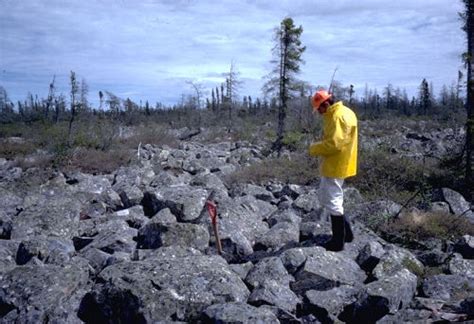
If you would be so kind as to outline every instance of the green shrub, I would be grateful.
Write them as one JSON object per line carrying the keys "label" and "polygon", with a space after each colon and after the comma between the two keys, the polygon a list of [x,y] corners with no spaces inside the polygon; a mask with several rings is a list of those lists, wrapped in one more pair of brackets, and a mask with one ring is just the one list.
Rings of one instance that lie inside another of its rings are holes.
{"label": "green shrub", "polygon": [[307,155],[303,154],[295,154],[288,157],[270,158],[258,163],[243,168],[227,176],[225,180],[228,184],[235,183],[247,183],[264,184],[275,180],[284,183],[290,183],[306,185],[315,182],[319,175],[317,159],[311,158]]}

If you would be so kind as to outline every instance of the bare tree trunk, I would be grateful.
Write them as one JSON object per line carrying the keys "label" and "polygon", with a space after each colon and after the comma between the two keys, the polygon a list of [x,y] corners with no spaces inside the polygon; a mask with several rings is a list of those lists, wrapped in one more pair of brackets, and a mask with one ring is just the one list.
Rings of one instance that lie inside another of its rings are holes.
{"label": "bare tree trunk", "polygon": [[473,107],[474,101],[474,80],[472,80],[472,61],[474,53],[474,3],[471,1],[466,1],[466,27],[468,48],[467,55],[467,97],[466,108],[467,112],[466,133],[466,169],[465,178],[467,187],[471,192],[474,185],[473,176],[473,164],[472,153],[474,149],[474,111]]}

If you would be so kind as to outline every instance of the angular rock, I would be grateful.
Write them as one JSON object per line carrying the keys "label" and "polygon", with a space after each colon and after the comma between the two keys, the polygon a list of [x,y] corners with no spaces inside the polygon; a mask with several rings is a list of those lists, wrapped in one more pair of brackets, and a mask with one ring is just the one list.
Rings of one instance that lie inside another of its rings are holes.
{"label": "angular rock", "polygon": [[209,233],[203,226],[194,224],[182,223],[151,223],[141,228],[137,236],[138,247],[142,249],[155,249],[164,246],[178,245],[184,247],[191,247],[203,251],[209,246]]}
{"label": "angular rock", "polygon": [[146,216],[153,216],[162,209],[169,208],[180,222],[188,222],[193,221],[200,217],[202,211],[206,200],[208,197],[208,193],[206,190],[188,186],[183,184],[182,186],[172,187],[164,187],[158,188],[151,192],[149,191],[145,193],[142,203]]}
{"label": "angular rock", "polygon": [[73,265],[59,266],[51,265],[45,265],[41,267],[33,266],[27,266],[17,267],[11,271],[3,275],[0,286],[0,309],[2,309],[2,321],[9,322],[23,323],[64,322],[78,322],[76,315],[79,304],[78,295],[82,294],[81,290],[87,283],[88,277],[88,273],[83,271],[78,267]]}
{"label": "angular rock", "polygon": [[255,250],[276,249],[290,243],[299,243],[299,229],[298,225],[287,222],[282,222],[275,225],[268,231],[256,240],[255,246]]}
{"label": "angular rock", "polygon": [[362,249],[357,257],[356,261],[362,269],[368,272],[372,272],[372,271],[376,266],[382,257],[385,253],[385,251],[380,243],[374,241],[370,241]]}
{"label": "angular rock", "polygon": [[176,216],[174,216],[169,208],[165,208],[156,213],[151,219],[151,222],[156,223],[176,223],[177,221]]}
{"label": "angular rock", "polygon": [[62,265],[66,264],[68,262],[75,252],[73,241],[68,239],[51,237],[35,237],[28,240],[25,240],[20,243],[16,256],[16,263],[19,265],[27,264],[34,256],[45,263],[51,264]]}
{"label": "angular rock", "polygon": [[308,302],[304,304],[304,313],[314,314],[322,322],[329,322],[333,321],[342,313],[346,306],[348,306],[356,302],[357,295],[359,290],[349,286],[339,286],[326,291],[308,290],[305,295]]}
{"label": "angular rock", "polygon": [[201,174],[194,176],[190,184],[193,186],[201,187],[209,191],[219,189],[217,190],[222,190],[226,191],[227,190],[222,180],[216,175],[212,173],[208,173],[210,174]]}
{"label": "angular rock", "polygon": [[284,210],[278,210],[272,214],[270,216],[267,220],[267,221],[270,226],[271,227],[279,223],[284,222],[292,223],[298,225],[301,223],[301,218],[291,209],[286,209]]}
{"label": "angular rock", "polygon": [[398,272],[399,270],[403,269],[407,269],[416,275],[420,275],[423,273],[424,267],[422,263],[412,253],[407,250],[392,245],[386,246],[386,253],[381,257],[379,262],[372,272],[375,277],[376,278],[380,279],[386,276],[391,276]]}
{"label": "angular rock", "polygon": [[312,211],[315,210],[320,210],[322,207],[319,200],[319,196],[317,190],[313,190],[309,192],[310,193],[300,195],[295,201],[294,201],[292,206],[296,209],[300,210],[307,213]]}
{"label": "angular rock", "polygon": [[270,311],[266,309],[252,306],[245,303],[223,303],[210,306],[204,311],[204,315],[203,322],[222,323],[263,323],[276,324],[280,323],[276,316]]}
{"label": "angular rock", "polygon": [[294,291],[300,293],[310,290],[327,290],[341,285],[360,286],[366,280],[366,275],[352,259],[348,259],[340,254],[326,251],[323,247],[312,248],[311,256],[308,256],[304,264],[301,268],[295,275],[296,282],[292,283],[291,286]]}
{"label": "angular rock", "polygon": [[287,284],[283,284],[279,281],[270,279],[266,279],[260,286],[253,290],[249,298],[248,299],[248,303],[256,306],[265,305],[272,305],[276,307],[285,311],[291,312],[295,312],[297,305],[301,302],[294,292],[291,290]]}
{"label": "angular rock", "polygon": [[245,282],[252,287],[255,288],[263,285],[265,281],[270,279],[273,280],[281,285],[287,285],[294,279],[289,275],[282,262],[279,257],[269,257],[261,260],[252,268],[245,279]]}
{"label": "angular rock", "polygon": [[172,259],[190,257],[197,256],[201,256],[202,254],[200,251],[193,248],[188,247],[184,247],[173,245],[174,246],[161,247],[157,249],[150,250],[146,250],[140,249],[134,251],[134,254],[136,254],[134,261],[141,261],[146,260],[151,261],[157,259],[157,260],[164,259]]}
{"label": "angular rock", "polygon": [[15,259],[16,255],[20,242],[16,241],[8,240],[0,240],[0,278],[3,272],[7,272],[14,268],[16,265]]}
{"label": "angular rock", "polygon": [[32,194],[25,199],[24,208],[22,212],[12,220],[12,226],[11,239],[25,239],[37,236],[54,236],[72,239],[71,238],[78,235],[79,221],[79,217],[82,205],[73,195],[65,193],[57,187],[42,194]]}
{"label": "angular rock", "polygon": [[144,215],[143,206],[134,206],[129,208],[117,211],[112,214],[109,220],[120,219],[125,220],[130,227],[137,229],[139,229],[145,225],[151,220]]}
{"label": "angular rock", "polygon": [[366,285],[363,292],[359,294],[358,299],[354,306],[352,317],[352,321],[363,323],[375,322],[387,314],[395,314],[398,310],[407,306],[412,299],[416,291],[417,283],[417,277],[405,268],[392,275]]}
{"label": "angular rock", "polygon": [[236,273],[243,281],[246,278],[249,272],[253,267],[252,261],[251,263],[250,261],[245,263],[239,264],[230,264],[229,266],[235,274]]}
{"label": "angular rock", "polygon": [[226,263],[220,256],[201,256],[193,256],[158,259],[121,263],[106,268],[98,275],[104,284],[97,284],[92,291],[87,294],[82,301],[78,316],[85,322],[95,321],[104,322],[150,322],[175,320],[192,322],[198,320],[202,312],[211,305],[219,303],[234,302],[245,302],[249,296],[249,292],[245,285],[228,267]]}
{"label": "angular rock", "polygon": [[455,191],[448,188],[441,188],[442,194],[444,199],[449,205],[452,212],[456,215],[464,215],[468,218],[474,221],[474,213],[470,209],[470,205],[461,194]]}
{"label": "angular rock", "polygon": [[123,221],[111,221],[98,225],[98,234],[94,236],[92,242],[87,245],[84,249],[95,248],[107,253],[112,254],[116,252],[122,252],[131,253],[135,249],[136,243],[134,240],[138,233],[137,229],[130,228],[126,222],[122,220]]}
{"label": "angular rock", "polygon": [[455,275],[474,277],[474,260],[468,260],[462,259],[462,257],[458,255],[457,254],[454,258],[449,261],[448,268],[449,273]]}

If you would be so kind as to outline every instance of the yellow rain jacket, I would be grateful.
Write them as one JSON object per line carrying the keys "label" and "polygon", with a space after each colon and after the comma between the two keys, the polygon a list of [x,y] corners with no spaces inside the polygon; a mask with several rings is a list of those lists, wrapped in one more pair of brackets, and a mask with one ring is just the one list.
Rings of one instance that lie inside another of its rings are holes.
{"label": "yellow rain jacket", "polygon": [[323,115],[323,136],[322,141],[311,144],[309,150],[310,156],[320,156],[323,158],[321,166],[321,175],[325,177],[336,178],[345,178],[356,175],[357,169],[357,158],[358,140],[357,119],[356,114],[340,101],[330,106],[327,111]]}

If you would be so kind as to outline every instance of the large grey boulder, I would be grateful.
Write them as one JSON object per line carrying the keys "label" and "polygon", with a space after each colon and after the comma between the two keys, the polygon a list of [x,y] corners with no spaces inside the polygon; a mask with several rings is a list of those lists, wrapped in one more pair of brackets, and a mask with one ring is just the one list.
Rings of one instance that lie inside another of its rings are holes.
{"label": "large grey boulder", "polygon": [[314,314],[322,322],[333,322],[344,310],[348,306],[356,302],[359,290],[352,287],[343,285],[343,286],[333,288],[325,291],[311,290],[307,291],[305,295],[306,297],[306,302],[303,307],[304,313]]}
{"label": "large grey boulder", "polygon": [[278,210],[272,214],[271,214],[267,220],[267,221],[270,226],[271,227],[279,223],[286,222],[298,225],[302,222],[301,217],[299,217],[293,209],[285,209],[283,210]]}
{"label": "large grey boulder", "polygon": [[248,299],[248,303],[256,306],[265,305],[271,305],[288,312],[295,312],[298,304],[301,302],[297,295],[293,292],[287,284],[286,285],[276,280],[270,279],[266,279],[261,285],[254,289]]}
{"label": "large grey boulder", "polygon": [[159,211],[168,207],[180,222],[189,222],[194,221],[199,218],[203,209],[205,202],[209,195],[206,190],[186,185],[181,185],[175,187],[171,186],[167,187],[160,187],[153,190],[145,192],[142,204],[146,215],[150,217],[154,215]]}
{"label": "large grey boulder", "polygon": [[141,228],[148,223],[149,223],[150,219],[144,215],[144,211],[142,206],[134,206],[129,208],[116,211],[111,215],[107,217],[107,220],[122,220],[126,221],[129,226],[137,229]]}
{"label": "large grey boulder", "polygon": [[474,277],[474,260],[467,260],[462,258],[459,254],[455,254],[453,258],[449,261],[448,266],[448,270],[450,274]]}
{"label": "large grey boulder", "polygon": [[354,306],[352,317],[352,321],[360,323],[371,323],[376,321],[388,314],[395,314],[399,309],[407,307],[410,302],[413,298],[415,294],[417,285],[417,277],[406,269],[402,269],[394,274],[373,282],[365,286],[364,290],[358,295],[357,300]]}
{"label": "large grey boulder", "polygon": [[379,243],[375,241],[369,241],[363,248],[358,255],[356,261],[362,269],[370,273],[377,265],[385,253],[383,246]]}
{"label": "large grey boulder", "polygon": [[53,236],[67,238],[71,238],[78,235],[79,222],[81,210],[84,205],[75,198],[73,194],[64,192],[59,186],[39,193],[28,195],[23,204],[23,209],[12,221],[12,226],[11,239],[26,239],[32,237],[44,235],[45,236]]}
{"label": "large grey boulder", "polygon": [[119,322],[150,322],[175,320],[188,321],[196,321],[204,310],[211,305],[219,303],[234,302],[245,302],[249,295],[248,289],[238,276],[229,269],[227,264],[220,256],[188,256],[184,257],[167,258],[121,263],[110,266],[104,269],[98,276],[103,284],[97,284],[92,291],[87,294],[82,301],[79,317],[86,322],[95,321],[108,323]]}
{"label": "large grey boulder", "polygon": [[255,250],[276,249],[290,243],[299,243],[299,225],[287,222],[282,222],[277,224],[272,227],[264,234],[256,240],[255,246]]}
{"label": "large grey boulder", "polygon": [[394,245],[389,245],[385,248],[386,252],[380,258],[380,260],[372,272],[375,278],[381,279],[386,276],[391,276],[403,269],[407,269],[416,275],[420,275],[423,273],[424,267],[422,263],[416,258],[416,256],[406,249],[400,248]]}
{"label": "large grey boulder", "polygon": [[63,265],[69,262],[70,259],[75,252],[73,241],[69,239],[52,237],[35,237],[22,241],[20,244],[16,254],[16,263],[19,265],[27,264],[33,257],[37,257],[40,260],[46,263],[59,265]]}
{"label": "large grey boulder", "polygon": [[276,316],[269,310],[249,305],[245,303],[222,303],[209,306],[204,312],[203,317],[203,321],[207,322],[227,324],[234,323],[251,324],[276,324],[280,323]]}
{"label": "large grey boulder", "polygon": [[319,198],[318,191],[316,190],[311,190],[311,191],[305,194],[300,195],[293,203],[292,206],[296,209],[306,213],[308,213],[312,211],[317,211],[321,209],[322,207],[320,203]]}
{"label": "large grey boulder", "polygon": [[463,215],[469,219],[474,223],[474,213],[470,210],[470,205],[461,194],[451,189],[447,188],[442,188],[441,190],[442,196],[449,205],[452,212],[456,215]]}
{"label": "large grey boulder", "polygon": [[78,318],[76,316],[80,301],[79,296],[83,295],[83,288],[87,285],[88,274],[79,267],[72,265],[59,266],[53,265],[45,265],[40,267],[25,266],[17,267],[9,272],[1,276],[0,285],[0,309],[2,309],[0,316],[1,321],[7,323],[43,323],[47,322],[56,323],[78,323]]}
{"label": "large grey boulder", "polygon": [[92,237],[92,241],[85,246],[84,249],[95,248],[107,253],[112,254],[119,252],[131,253],[136,248],[136,243],[134,239],[138,233],[137,229],[132,228],[123,220],[114,220],[98,225],[96,229],[98,233]]}
{"label": "large grey boulder", "polygon": [[246,278],[245,281],[248,285],[254,288],[258,287],[263,285],[265,281],[269,279],[273,280],[281,285],[288,285],[293,279],[291,275],[289,275],[282,262],[280,258],[276,257],[269,257],[261,260],[251,269]]}
{"label": "large grey boulder", "polygon": [[138,247],[142,249],[155,249],[164,246],[178,245],[184,247],[191,247],[203,251],[208,247],[210,238],[209,233],[203,226],[194,224],[184,223],[150,223],[139,230],[138,237],[137,236]]}
{"label": "large grey boulder", "polygon": [[296,272],[295,277],[296,281],[291,284],[292,289],[298,293],[302,293],[309,290],[327,290],[342,285],[361,286],[366,278],[365,274],[355,261],[347,258],[338,253],[326,251],[323,247],[314,247],[301,268]]}

